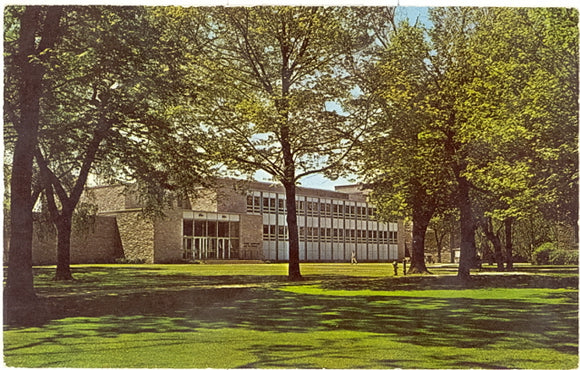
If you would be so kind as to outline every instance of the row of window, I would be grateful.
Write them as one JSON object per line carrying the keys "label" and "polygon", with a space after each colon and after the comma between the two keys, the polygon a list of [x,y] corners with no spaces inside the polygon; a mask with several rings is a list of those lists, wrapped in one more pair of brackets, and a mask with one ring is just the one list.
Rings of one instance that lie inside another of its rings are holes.
{"label": "row of window", "polygon": [[[371,243],[376,242],[397,243],[397,231],[364,230],[332,228],[306,227],[303,226],[299,228],[299,236],[302,241],[305,237],[309,240],[332,241],[340,242],[341,241],[352,242],[357,241],[362,242],[367,241]],[[263,225],[263,240],[274,240],[279,239],[288,240],[288,233],[287,226]]]}
{"label": "row of window", "polygon": [[239,222],[235,221],[224,221],[202,220],[187,220],[183,220],[183,236],[206,236],[210,237],[235,238],[239,237]]}
{"label": "row of window", "polygon": [[[350,205],[346,204],[326,203],[311,201],[297,200],[296,205],[298,215],[322,216],[353,219],[362,219],[373,218],[376,212],[375,208],[364,204]],[[285,199],[279,199],[268,197],[263,197],[252,195],[247,195],[247,212],[260,214],[267,213],[281,214],[286,212],[286,208]]]}

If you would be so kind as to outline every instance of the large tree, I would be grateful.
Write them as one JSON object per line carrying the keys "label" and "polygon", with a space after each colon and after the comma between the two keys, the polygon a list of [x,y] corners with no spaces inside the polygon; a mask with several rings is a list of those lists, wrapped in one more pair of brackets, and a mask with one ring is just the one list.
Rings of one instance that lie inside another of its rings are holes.
{"label": "large tree", "polygon": [[256,7],[252,8],[211,8],[210,34],[213,38],[205,65],[196,72],[212,86],[206,94],[198,97],[196,116],[218,144],[206,147],[207,151],[216,155],[230,169],[252,173],[257,170],[263,170],[285,187],[289,241],[289,279],[300,279],[298,231],[296,215],[296,186],[301,179],[316,173],[336,175],[344,164],[343,160],[369,124],[364,115],[367,106],[356,102],[356,74],[361,61],[369,56],[365,53],[385,26],[386,17],[373,31],[369,31],[370,19],[377,20],[376,11],[389,14],[388,9],[378,8],[373,11],[344,7]]}
{"label": "large tree", "polygon": [[[430,194],[441,192],[438,183],[453,194],[450,204],[459,210],[461,237],[461,255],[458,276],[467,278],[476,258],[474,200],[486,205],[485,214],[504,224],[506,229],[506,248],[510,250],[512,223],[543,203],[555,219],[564,219],[576,209],[577,201],[571,202],[562,195],[577,188],[577,159],[575,141],[577,133],[577,85],[570,81],[577,81],[577,12],[569,9],[434,8],[429,11],[433,25],[426,33],[410,37],[413,33],[408,31],[404,44],[394,39],[385,50],[384,62],[379,67],[383,74],[382,86],[374,94],[384,99],[384,115],[390,129],[384,133],[384,140],[390,146],[401,145],[401,151],[387,149],[393,163],[405,159],[407,188],[399,182],[399,194],[412,211],[408,188],[427,201]],[[447,182],[420,182],[414,167],[423,164],[432,171],[450,175]],[[420,151],[430,147],[436,148],[429,157]],[[398,178],[387,172],[383,176],[391,182]],[[393,58],[397,49],[406,57]],[[407,133],[406,140],[401,140],[400,132]],[[409,26],[399,26],[399,33]],[[395,163],[394,168],[404,167]],[[408,28],[417,34],[416,28]]]}
{"label": "large tree", "polygon": [[477,69],[476,77],[467,84],[461,99],[461,113],[466,119],[462,134],[474,149],[469,158],[469,170],[466,175],[477,190],[475,194],[485,215],[484,229],[496,246],[499,240],[492,230],[493,220],[505,226],[505,243],[508,268],[512,267],[511,253],[512,237],[512,226],[516,223],[530,218],[539,211],[554,223],[563,223],[577,230],[578,194],[578,157],[577,148],[578,112],[578,13],[572,9],[509,9],[491,9],[478,13],[477,30],[470,48],[469,63]]}
{"label": "large tree", "polygon": [[[5,62],[8,67],[6,81],[17,84],[20,88],[13,90],[7,88],[6,99],[14,98],[14,104],[5,104],[4,117],[13,121],[16,138],[13,152],[10,191],[11,198],[10,205],[10,243],[6,286],[4,291],[6,302],[16,309],[18,302],[28,302],[35,299],[32,272],[32,257],[33,207],[35,201],[32,190],[33,160],[38,137],[41,97],[46,88],[44,81],[46,70],[44,63],[48,59],[59,36],[59,26],[62,14],[62,7],[29,6],[24,8],[12,8],[5,12],[6,28],[6,37],[13,42],[5,56]],[[9,38],[13,35],[18,37]]]}
{"label": "large tree", "polygon": [[[191,89],[177,67],[184,52],[175,45],[161,38],[164,28],[156,18],[156,8],[96,6],[68,6],[62,8],[60,36],[51,49],[50,57],[44,60],[44,89],[39,111],[38,145],[34,152],[44,194],[44,203],[57,230],[57,262],[56,279],[71,279],[70,262],[70,239],[73,217],[91,170],[112,179],[122,174],[125,180],[139,179],[141,188],[156,189],[155,196],[164,195],[162,188],[174,190],[181,185],[191,185],[205,169],[195,152],[195,145],[185,146],[175,133],[173,118],[175,107],[184,104],[184,98]],[[176,168],[191,168],[184,174],[179,174]],[[16,83],[10,85],[11,91],[16,91],[21,87]]]}
{"label": "large tree", "polygon": [[380,107],[381,116],[374,123],[372,133],[362,145],[361,161],[365,175],[365,181],[372,190],[372,199],[378,206],[378,213],[384,217],[411,217],[413,227],[412,232],[412,244],[410,273],[428,273],[425,263],[424,245],[427,228],[433,215],[441,211],[449,199],[449,171],[445,164],[448,160],[444,148],[440,144],[442,134],[433,128],[438,115],[432,110],[426,109],[429,105],[429,100],[437,87],[435,78],[423,62],[429,55],[428,45],[425,39],[425,30],[421,25],[411,26],[407,21],[399,25],[380,55],[380,62],[368,72],[371,77],[366,85],[376,98],[372,101]]}
{"label": "large tree", "polygon": [[[46,79],[50,89],[45,94],[41,114],[42,123],[39,144],[35,156],[40,172],[49,213],[57,229],[57,268],[55,278],[59,280],[71,279],[70,262],[70,239],[73,215],[80,200],[90,172],[95,165],[111,165],[103,148],[110,148],[111,143],[105,147],[105,141],[113,141],[115,131],[124,131],[125,136],[122,140],[142,138],[138,131],[147,131],[147,125],[154,125],[149,108],[150,104],[161,91],[158,77],[161,67],[154,68],[152,58],[156,53],[156,38],[147,20],[145,9],[141,7],[90,7],[65,7],[63,16],[62,37],[56,45],[48,67]],[[155,60],[157,66],[163,61]]]}

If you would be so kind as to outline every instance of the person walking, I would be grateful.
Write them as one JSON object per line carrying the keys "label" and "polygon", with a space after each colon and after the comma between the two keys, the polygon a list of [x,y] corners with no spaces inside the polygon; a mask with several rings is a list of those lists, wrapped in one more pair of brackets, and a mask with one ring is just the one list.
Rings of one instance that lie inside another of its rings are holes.
{"label": "person walking", "polygon": [[352,249],[351,256],[351,264],[358,264],[358,262],[356,258],[356,252],[353,250]]}

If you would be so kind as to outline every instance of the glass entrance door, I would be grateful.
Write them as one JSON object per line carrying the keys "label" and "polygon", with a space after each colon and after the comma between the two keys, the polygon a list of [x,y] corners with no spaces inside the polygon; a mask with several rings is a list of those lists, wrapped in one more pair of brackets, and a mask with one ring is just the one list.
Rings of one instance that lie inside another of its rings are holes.
{"label": "glass entrance door", "polygon": [[208,238],[206,237],[195,237],[193,238],[194,244],[194,259],[204,259],[208,258]]}
{"label": "glass entrance door", "polygon": [[217,243],[218,241],[218,249],[217,251],[219,260],[220,259],[230,259],[231,257],[231,253],[230,242],[228,238],[218,238]]}
{"label": "glass entrance door", "polygon": [[239,221],[231,221],[195,220],[184,219],[183,224],[183,231],[184,235],[183,242],[183,258],[187,260],[220,259],[235,259],[239,258]]}

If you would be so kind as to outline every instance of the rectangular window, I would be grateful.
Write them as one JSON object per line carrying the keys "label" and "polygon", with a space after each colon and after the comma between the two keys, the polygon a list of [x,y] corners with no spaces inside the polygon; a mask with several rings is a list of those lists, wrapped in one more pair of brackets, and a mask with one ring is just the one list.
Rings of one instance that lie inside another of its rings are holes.
{"label": "rectangular window", "polygon": [[208,234],[207,235],[211,237],[216,237],[217,235],[217,222],[215,221],[208,221],[207,226],[208,226],[207,230]]}
{"label": "rectangular window", "polygon": [[206,221],[201,220],[199,221],[195,221],[194,224],[194,236],[207,236]]}
{"label": "rectangular window", "polygon": [[297,202],[297,213],[301,215],[305,214],[304,213],[304,201],[301,200]]}
{"label": "rectangular window", "polygon": [[260,197],[258,196],[254,196],[254,203],[253,207],[254,213],[260,213]]}
{"label": "rectangular window", "polygon": [[193,220],[183,220],[183,235],[186,236],[193,236]]}
{"label": "rectangular window", "polygon": [[218,237],[228,237],[229,235],[229,226],[227,221],[225,222],[223,222],[219,221],[217,227],[218,225]]}

